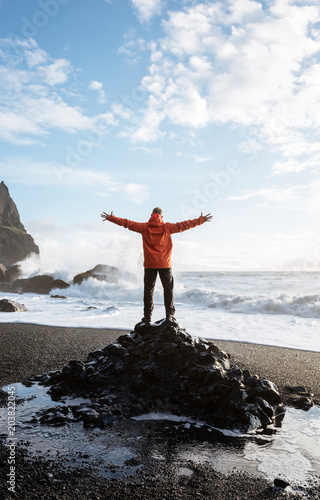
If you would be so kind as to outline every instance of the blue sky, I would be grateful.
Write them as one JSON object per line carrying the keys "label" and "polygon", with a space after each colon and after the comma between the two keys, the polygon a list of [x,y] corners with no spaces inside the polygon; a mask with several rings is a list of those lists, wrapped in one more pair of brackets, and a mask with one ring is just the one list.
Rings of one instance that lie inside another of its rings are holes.
{"label": "blue sky", "polygon": [[320,145],[319,132],[320,110],[320,7],[318,1],[288,0],[259,1],[239,0],[216,1],[132,0],[1,0],[0,5],[0,179],[6,183],[18,207],[23,222],[40,247],[43,268],[51,270],[73,266],[81,270],[99,262],[135,268],[141,265],[141,237],[100,220],[100,212],[113,210],[116,216],[142,221],[147,220],[154,206],[162,206],[165,220],[173,222],[199,216],[201,211],[214,214],[213,222],[175,237],[173,262],[175,269],[252,270],[259,269],[320,270],[320,234],[318,221],[320,209]]}

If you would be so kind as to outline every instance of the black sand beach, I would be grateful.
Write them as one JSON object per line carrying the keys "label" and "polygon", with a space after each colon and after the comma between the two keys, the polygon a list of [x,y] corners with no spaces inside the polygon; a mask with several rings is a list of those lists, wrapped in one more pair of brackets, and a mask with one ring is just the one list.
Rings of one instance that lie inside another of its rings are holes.
{"label": "black sand beach", "polygon": [[[7,464],[5,447],[1,444],[0,457],[0,484],[1,498],[46,499],[151,499],[240,499],[295,498],[296,496],[283,490],[275,489],[272,484],[262,478],[236,473],[227,477],[216,471],[210,466],[197,466],[191,478],[173,478],[169,476],[164,463],[160,464],[156,470],[151,468],[129,481],[118,479],[108,479],[94,476],[88,469],[86,473],[68,469],[62,462],[60,465],[38,458],[31,459],[26,448],[17,449],[17,487],[15,496],[8,493],[6,483]],[[21,382],[27,378],[48,371],[62,368],[70,359],[85,360],[89,352],[101,348],[114,341],[124,332],[120,330],[54,327],[26,324],[0,323],[0,386],[16,382]],[[284,402],[289,405],[292,394],[286,387],[301,385],[314,395],[314,402],[320,405],[320,353],[296,350],[252,344],[217,340],[213,341],[230,354],[233,363],[275,383],[278,387]],[[318,488],[306,493],[304,498],[320,498],[320,492]]]}

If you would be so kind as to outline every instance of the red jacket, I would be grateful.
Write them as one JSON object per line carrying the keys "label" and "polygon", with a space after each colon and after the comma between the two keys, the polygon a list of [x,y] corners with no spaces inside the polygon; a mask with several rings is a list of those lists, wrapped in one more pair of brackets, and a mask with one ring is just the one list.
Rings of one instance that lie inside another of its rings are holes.
{"label": "red jacket", "polygon": [[199,218],[176,223],[164,223],[163,217],[156,213],[150,217],[149,222],[140,223],[120,218],[110,215],[108,219],[111,222],[142,234],[143,241],[144,261],[144,267],[154,269],[167,268],[171,268],[171,256],[173,244],[171,234],[182,232],[202,224],[206,221],[201,215]]}

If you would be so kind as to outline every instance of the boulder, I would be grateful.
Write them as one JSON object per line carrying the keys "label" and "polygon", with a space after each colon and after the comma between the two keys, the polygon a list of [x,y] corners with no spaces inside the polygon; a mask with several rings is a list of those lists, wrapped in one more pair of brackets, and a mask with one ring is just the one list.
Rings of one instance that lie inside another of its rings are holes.
{"label": "boulder", "polygon": [[39,248],[35,243],[31,235],[27,233],[23,225],[20,220],[20,216],[16,206],[9,193],[7,186],[1,181],[0,188],[0,253],[2,262],[5,267],[16,263],[26,258],[33,253],[39,254]]}
{"label": "boulder", "polygon": [[120,271],[117,267],[101,264],[97,264],[94,268],[78,274],[73,278],[73,283],[79,285],[85,280],[90,278],[94,278],[100,281],[105,281],[111,283],[116,283],[120,275]]}
{"label": "boulder", "polygon": [[52,276],[46,275],[40,275],[25,279],[18,279],[13,282],[12,287],[12,291],[16,293],[29,293],[48,294],[51,290],[56,289],[61,289],[68,288],[70,285],[62,280],[58,279],[54,279]]}
{"label": "boulder", "polygon": [[69,288],[70,284],[61,279],[54,279],[51,283],[50,290],[46,293],[48,293],[52,290],[57,289],[65,289]]}
{"label": "boulder", "polygon": [[106,425],[105,415],[110,415],[107,421],[112,422],[112,416],[130,417],[152,411],[165,411],[198,419],[212,426],[240,430],[245,432],[265,428],[269,425],[280,425],[285,412],[277,387],[272,382],[262,379],[246,370],[242,370],[231,362],[229,355],[212,343],[200,338],[193,337],[178,324],[163,320],[152,325],[138,324],[131,333],[120,336],[115,343],[89,354],[85,362],[72,360],[60,371],[38,377],[37,380],[50,387],[49,392],[56,401],[64,395],[87,397],[91,401],[85,406],[95,411],[88,411],[86,418],[83,411],[77,413],[77,419],[83,418],[84,425]]}
{"label": "boulder", "polygon": [[0,312],[25,312],[28,310],[27,309],[23,304],[19,304],[18,302],[4,298],[5,299],[0,299]]}
{"label": "boulder", "polygon": [[306,388],[302,386],[286,386],[286,388],[291,394],[292,392],[292,396],[290,399],[290,405],[294,406],[296,408],[301,409],[307,411],[313,406],[313,399],[314,395],[312,393],[308,392]]}

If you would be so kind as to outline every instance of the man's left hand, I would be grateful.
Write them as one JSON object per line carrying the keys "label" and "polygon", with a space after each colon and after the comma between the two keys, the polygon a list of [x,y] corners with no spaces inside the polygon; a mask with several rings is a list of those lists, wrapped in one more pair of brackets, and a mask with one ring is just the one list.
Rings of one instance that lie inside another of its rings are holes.
{"label": "man's left hand", "polygon": [[205,222],[210,222],[212,219],[212,215],[210,213],[206,215],[203,215],[202,211],[201,214],[201,218],[202,216]]}

